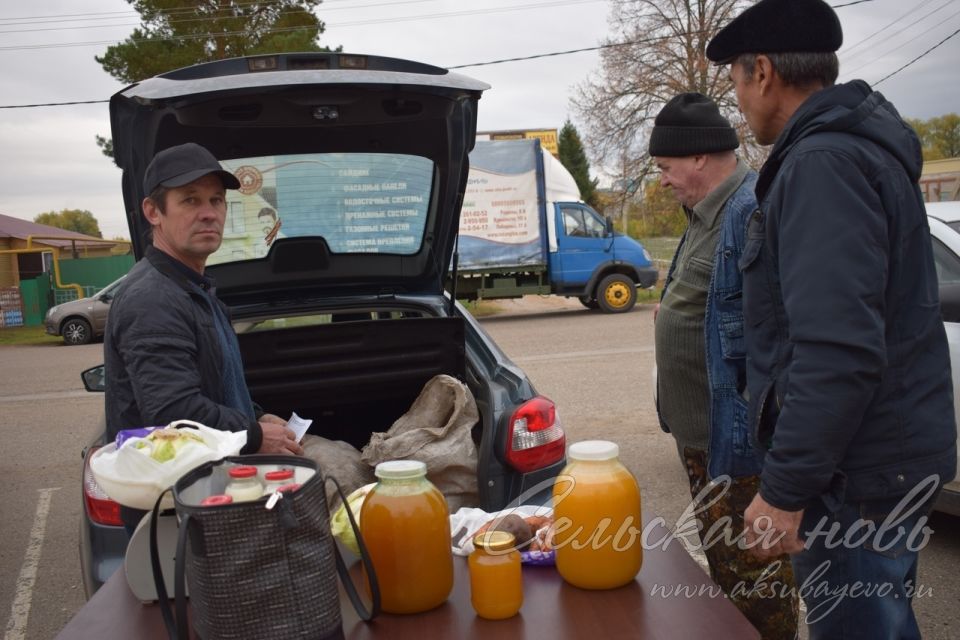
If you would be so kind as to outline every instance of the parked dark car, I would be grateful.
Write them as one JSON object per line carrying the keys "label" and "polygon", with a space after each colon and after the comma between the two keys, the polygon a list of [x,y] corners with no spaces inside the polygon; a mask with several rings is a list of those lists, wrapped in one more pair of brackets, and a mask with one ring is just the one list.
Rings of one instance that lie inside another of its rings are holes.
{"label": "parked dark car", "polygon": [[[154,154],[164,148],[192,140],[210,149],[241,181],[241,190],[228,192],[228,214],[223,245],[208,261],[208,273],[218,281],[218,294],[231,308],[244,359],[248,384],[255,400],[272,413],[314,418],[311,432],[361,447],[373,432],[385,431],[411,404],[425,383],[436,374],[449,374],[469,385],[481,415],[473,433],[477,447],[480,508],[495,510],[516,502],[542,502],[565,461],[565,437],[552,402],[542,396],[469,314],[442,289],[453,257],[470,151],[474,143],[478,101],[486,84],[433,66],[395,59],[335,53],[313,53],[247,57],[192,66],[134,84],[113,96],[110,105],[115,158],[123,173],[123,191],[136,258],[142,258],[147,224],[140,212],[142,173]],[[104,581],[123,553],[115,505],[99,494],[85,464],[85,514],[82,554],[88,593]]]}
{"label": "parked dark car", "polygon": [[64,342],[69,345],[78,345],[87,344],[104,335],[110,304],[125,275],[110,284],[93,296],[63,303],[50,308],[45,317],[45,328],[47,334],[63,337]]}

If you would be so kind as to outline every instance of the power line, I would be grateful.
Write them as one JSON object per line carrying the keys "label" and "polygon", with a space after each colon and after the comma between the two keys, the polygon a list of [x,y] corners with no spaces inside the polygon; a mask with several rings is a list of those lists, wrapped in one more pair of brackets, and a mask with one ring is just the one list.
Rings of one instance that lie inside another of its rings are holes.
{"label": "power line", "polygon": [[881,79],[873,84],[874,87],[878,85],[918,61],[943,44],[960,33],[960,29],[958,29],[951,34],[932,47],[921,54],[906,64]]}
{"label": "power line", "polygon": [[[480,15],[485,15],[529,9],[534,9],[590,3],[604,2],[607,0],[553,0],[537,3],[455,11],[350,21],[339,23],[324,23],[325,28],[338,27],[367,26],[366,25]],[[39,29],[0,31],[0,33],[27,33],[31,32],[86,29],[97,28],[101,26],[105,28],[138,26],[138,22],[106,25],[88,25],[68,27],[52,27]],[[28,45],[0,47],[0,50],[36,49],[41,48],[55,48],[109,44],[114,41],[82,42]],[[382,3],[329,8],[327,11],[342,10],[354,10],[360,8],[382,7],[432,1],[434,0],[405,0],[397,3]],[[229,20],[234,16],[205,16],[193,18],[180,18],[176,16],[169,16],[175,18],[171,23],[180,25],[193,22],[213,22]],[[202,38],[225,34],[219,33],[208,33],[204,34],[196,34],[190,37]],[[132,42],[138,42],[143,40],[138,38]],[[178,36],[183,38],[188,36]]]}
{"label": "power line", "polygon": [[107,103],[110,101],[108,100],[91,100],[89,101],[74,101],[68,102],[46,103],[15,105],[4,105],[0,106],[0,109],[32,108],[42,107],[61,106]]}
{"label": "power line", "polygon": [[[844,49],[841,49],[838,54],[843,55],[847,55],[862,44],[870,40],[881,33],[894,26],[900,23],[903,19],[916,14],[918,10],[934,0],[923,0],[921,3],[903,15],[899,16],[895,19],[877,31],[864,38]],[[949,4],[952,0],[947,0],[946,3],[934,11],[935,12]],[[923,16],[922,19],[928,16]]]}
{"label": "power line", "polygon": [[[851,58],[855,59],[873,51],[873,49],[891,41],[895,37],[906,31],[929,17],[945,8],[954,1],[948,0],[947,2],[900,28],[887,36],[883,42],[873,44],[849,57],[849,52],[870,38],[863,40],[843,53],[847,63]],[[896,20],[874,34],[874,36],[897,24],[904,18],[912,14],[907,14]],[[945,20],[948,20],[953,17],[953,14]],[[931,29],[937,27],[936,23]]]}
{"label": "power line", "polygon": [[[897,46],[884,52],[884,53],[869,61],[849,71],[844,72],[846,76],[852,75],[864,68],[872,64],[901,49],[921,37],[943,25],[945,21],[940,22],[921,32]],[[960,14],[960,10],[947,18],[948,20]]]}

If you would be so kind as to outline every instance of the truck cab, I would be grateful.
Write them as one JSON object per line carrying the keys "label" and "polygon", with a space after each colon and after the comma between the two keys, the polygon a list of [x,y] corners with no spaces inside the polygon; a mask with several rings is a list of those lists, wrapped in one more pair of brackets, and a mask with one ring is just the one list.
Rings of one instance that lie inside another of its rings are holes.
{"label": "truck cab", "polygon": [[554,230],[557,247],[549,252],[550,280],[556,293],[577,296],[585,306],[611,312],[625,311],[634,305],[636,287],[647,288],[655,285],[658,275],[649,255],[640,243],[626,235],[614,232],[612,223],[583,202],[557,202],[553,204]]}

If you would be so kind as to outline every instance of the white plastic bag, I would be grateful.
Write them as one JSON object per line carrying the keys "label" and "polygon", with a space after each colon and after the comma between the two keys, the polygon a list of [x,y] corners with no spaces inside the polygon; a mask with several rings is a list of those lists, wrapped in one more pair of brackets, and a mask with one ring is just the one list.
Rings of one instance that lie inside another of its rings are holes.
{"label": "white plastic bag", "polygon": [[169,424],[168,429],[187,424],[183,429],[200,437],[204,442],[192,442],[184,445],[173,459],[165,462],[159,462],[150,456],[150,448],[137,448],[134,444],[144,438],[130,438],[118,449],[115,443],[111,443],[95,452],[90,462],[90,467],[96,481],[111,499],[125,506],[146,510],[152,509],[158,496],[185,473],[206,462],[237,454],[246,443],[247,432],[233,432],[217,430],[192,421],[180,420]]}
{"label": "white plastic bag", "polygon": [[[537,505],[522,505],[491,513],[478,508],[463,507],[449,516],[452,539],[452,551],[455,555],[468,556],[474,551],[473,538],[476,531],[492,520],[508,515],[515,515],[526,519],[530,517],[539,517],[549,520],[536,531],[535,539],[542,541],[552,538],[550,531],[553,519],[553,509],[547,506]],[[542,565],[551,565],[555,563],[553,551],[524,550],[520,552],[523,564]]]}

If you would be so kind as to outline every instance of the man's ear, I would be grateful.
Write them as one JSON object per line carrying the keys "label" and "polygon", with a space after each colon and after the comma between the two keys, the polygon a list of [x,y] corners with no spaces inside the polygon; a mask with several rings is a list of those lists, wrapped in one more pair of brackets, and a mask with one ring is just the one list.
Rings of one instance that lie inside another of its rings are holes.
{"label": "man's ear", "polygon": [[160,217],[162,215],[159,209],[151,198],[147,197],[142,202],[142,208],[143,214],[151,226],[158,226]]}
{"label": "man's ear", "polygon": [[771,90],[774,79],[775,72],[774,67],[770,59],[765,55],[761,54],[756,56],[754,68],[753,79],[757,84],[761,95],[764,95]]}

